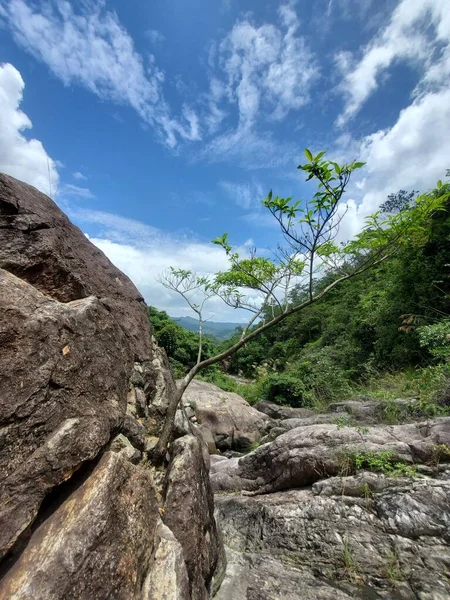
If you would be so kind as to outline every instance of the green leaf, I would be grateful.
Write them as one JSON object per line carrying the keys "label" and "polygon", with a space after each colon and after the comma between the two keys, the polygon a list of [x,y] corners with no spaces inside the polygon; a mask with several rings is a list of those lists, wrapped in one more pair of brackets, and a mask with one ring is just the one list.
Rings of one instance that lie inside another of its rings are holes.
{"label": "green leaf", "polygon": [[336,173],[339,175],[341,174],[341,168],[338,163],[334,162],[332,162],[333,165]]}
{"label": "green leaf", "polygon": [[307,147],[305,150],[305,155],[310,162],[314,161],[313,160],[313,156],[311,152]]}

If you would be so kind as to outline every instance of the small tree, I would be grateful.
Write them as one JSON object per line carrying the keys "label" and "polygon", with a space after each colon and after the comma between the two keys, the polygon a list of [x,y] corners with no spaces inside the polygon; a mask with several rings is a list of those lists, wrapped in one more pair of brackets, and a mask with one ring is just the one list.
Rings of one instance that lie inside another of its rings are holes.
{"label": "small tree", "polygon": [[[212,242],[222,247],[229,260],[229,269],[210,277],[198,276],[189,270],[171,268],[158,279],[167,288],[180,294],[197,316],[199,327],[199,343],[196,363],[179,383],[175,395],[170,400],[162,433],[155,451],[156,457],[163,456],[171,438],[176,410],[188,385],[201,370],[223,360],[236,352],[249,341],[288,317],[318,301],[342,282],[364,272],[387,259],[405,242],[423,240],[426,235],[426,226],[432,214],[443,207],[450,195],[448,186],[441,183],[439,193],[430,193],[419,197],[405,210],[387,214],[382,210],[366,218],[365,227],[352,241],[338,245],[336,239],[345,210],[341,201],[353,172],[365,164],[358,162],[340,165],[324,158],[325,152],[320,152],[315,156],[307,149],[305,153],[308,162],[297,168],[307,173],[307,180],[317,181],[317,190],[308,202],[274,196],[271,190],[263,203],[280,227],[282,242],[270,255],[258,256],[254,247],[245,258],[233,249],[226,233]],[[221,298],[227,306],[248,311],[250,316],[236,343],[224,351],[210,358],[202,359],[203,310],[206,303],[213,296]],[[326,270],[334,272],[334,279],[326,287],[314,285],[317,278]],[[291,294],[293,287],[301,281],[306,286],[306,295]]]}

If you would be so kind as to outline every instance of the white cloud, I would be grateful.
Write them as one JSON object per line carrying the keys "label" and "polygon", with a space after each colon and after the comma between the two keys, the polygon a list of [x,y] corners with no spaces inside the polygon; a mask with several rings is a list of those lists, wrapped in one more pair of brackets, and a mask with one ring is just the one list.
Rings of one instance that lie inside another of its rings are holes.
{"label": "white cloud", "polygon": [[247,19],[236,22],[232,30],[217,47],[216,58],[212,59],[216,80],[222,81],[228,102],[237,105],[239,113],[239,126],[245,128],[252,124],[262,114],[277,119],[283,119],[290,110],[297,110],[308,102],[311,86],[318,76],[318,68],[315,60],[303,37],[298,35],[299,21],[293,7],[289,3],[279,7],[280,26],[265,24],[258,27]]}
{"label": "white cloud", "polygon": [[[224,251],[216,245],[201,242],[188,236],[172,235],[135,220],[104,212],[67,206],[65,208],[71,218],[84,227],[95,224],[101,228],[95,236],[88,236],[91,242],[101,249],[115,265],[129,276],[144,296],[147,302],[176,316],[192,314],[181,298],[176,294],[166,289],[155,279],[170,266],[191,270],[204,275],[213,273],[227,268],[228,262]],[[229,308],[217,298],[207,304],[206,317],[213,315],[219,320],[240,321],[245,320],[246,314]],[[246,253],[246,245],[237,250]]]}
{"label": "white cloud", "polygon": [[76,197],[86,199],[94,199],[95,195],[87,188],[86,188],[71,184],[65,184],[60,188],[59,192],[59,196],[64,197]]}
{"label": "white cloud", "polygon": [[236,163],[241,167],[249,169],[258,169],[284,167],[290,164],[295,168],[296,163],[294,158],[298,153],[298,146],[292,143],[276,140],[272,134],[252,129],[240,127],[236,130],[226,132],[217,136],[209,142],[205,143],[200,151],[192,156],[192,160],[200,160],[212,163],[226,162]]}
{"label": "white cloud", "polygon": [[164,35],[160,32],[158,30],[150,29],[148,30],[147,30],[145,35],[150,42],[155,45],[162,44],[166,39]]}
{"label": "white cloud", "polygon": [[120,23],[115,13],[104,9],[105,3],[98,0],[82,3],[77,13],[70,3],[63,0],[53,3],[48,0],[35,5],[25,0],[5,0],[6,18],[16,42],[35,57],[46,64],[49,68],[65,85],[76,84],[83,86],[101,98],[133,108],[143,120],[153,127],[162,140],[170,147],[175,147],[179,139],[195,141],[200,137],[198,122],[193,110],[185,106],[181,118],[174,118],[164,98],[162,88],[164,73],[158,67],[153,56],[149,55],[146,65],[134,47],[133,40]]}
{"label": "white cloud", "polygon": [[234,127],[229,125],[227,130],[218,135],[203,148],[197,157],[211,162],[234,161],[238,159],[242,165],[250,168],[285,165],[291,149],[273,141],[269,133],[262,131],[262,127],[266,122],[283,120],[290,111],[297,111],[309,101],[311,89],[319,75],[318,65],[304,38],[299,33],[299,21],[292,3],[281,5],[278,11],[279,24],[263,24],[258,26],[248,18],[237,21],[230,32],[217,44],[212,45],[209,58],[210,74],[210,86],[204,120],[210,132],[215,133],[232,114],[232,110],[237,111],[237,118]]}
{"label": "white cloud", "polygon": [[244,210],[250,210],[259,207],[264,196],[264,192],[260,183],[254,180],[253,181],[241,183],[225,181],[218,182],[220,186],[234,202]]}
{"label": "white cloud", "polygon": [[25,84],[18,70],[10,64],[0,64],[0,171],[9,174],[34,186],[48,195],[55,195],[58,185],[58,175],[55,163],[46,152],[41,142],[35,139],[27,139],[23,132],[32,128],[32,123],[26,114],[19,109],[23,96]]}
{"label": "white cloud", "polygon": [[387,199],[388,194],[396,192],[400,189],[425,191],[434,187],[438,179],[444,178],[446,171],[450,166],[450,92],[450,88],[422,95],[401,112],[397,121],[392,128],[376,132],[364,138],[360,144],[359,155],[367,164],[360,180],[358,197],[362,197],[361,203],[350,202],[341,233],[341,239],[348,239],[358,232],[363,225],[364,217],[373,212]]}
{"label": "white cloud", "polygon": [[450,72],[450,14],[448,0],[402,0],[393,12],[388,24],[363,50],[361,60],[356,60],[348,53],[337,55],[337,62],[341,69],[344,77],[340,88],[346,100],[345,108],[337,121],[338,125],[343,125],[356,114],[367,100],[379,87],[382,74],[386,72],[390,66],[399,61],[406,61],[420,69],[425,75],[415,92],[421,93],[447,85]]}
{"label": "white cloud", "polygon": [[72,175],[75,179],[79,180],[83,180],[83,181],[87,180],[87,177],[82,173],[78,171],[74,172],[73,171]]}

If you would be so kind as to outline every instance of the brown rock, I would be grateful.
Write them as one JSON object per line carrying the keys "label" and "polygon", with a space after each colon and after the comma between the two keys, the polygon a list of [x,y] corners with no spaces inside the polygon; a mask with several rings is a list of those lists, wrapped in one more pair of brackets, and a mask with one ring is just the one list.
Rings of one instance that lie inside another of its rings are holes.
{"label": "brown rock", "polygon": [[[4,555],[32,522],[45,495],[54,487],[71,476],[84,461],[94,458],[124,421],[130,378],[139,371],[147,403],[156,389],[151,331],[146,308],[142,298],[130,280],[117,269],[60,210],[53,201],[33,188],[0,173],[0,532],[0,556]],[[161,420],[165,409],[160,401],[159,414]]]}
{"label": "brown rock", "polygon": [[169,528],[160,522],[157,529],[156,550],[152,567],[148,577],[144,584],[142,596],[142,600],[157,600],[166,598],[172,600],[190,600],[189,581],[188,575],[184,561],[183,549]]}
{"label": "brown rock", "polygon": [[0,174],[0,267],[33,285],[44,294],[61,302],[68,302],[92,296],[99,298],[111,313],[119,328],[125,331],[138,361],[152,359],[151,340],[143,333],[149,331],[148,316],[144,300],[129,278],[114,266],[104,254],[89,241],[79,228],[72,224],[67,217],[52,200],[32,187],[4,174]]}
{"label": "brown rock", "polygon": [[140,597],[140,590],[151,567],[155,533],[158,517],[155,492],[149,471],[137,468],[116,453],[106,453],[88,479],[33,533],[27,548],[3,579],[0,594],[0,600],[60,600],[88,600],[106,598],[125,600]]}
{"label": "brown rock", "polygon": [[112,431],[118,427],[125,414],[127,389],[127,371],[131,363],[124,352],[128,344],[123,331],[118,329],[111,315],[96,298],[91,297],[64,304],[45,296],[34,287],[0,269],[0,314],[8,316],[1,321],[0,330],[3,340],[0,358],[0,437],[0,541],[1,555],[8,551],[20,535],[33,520],[45,495],[54,486],[69,478],[84,461],[94,458],[109,439]]}

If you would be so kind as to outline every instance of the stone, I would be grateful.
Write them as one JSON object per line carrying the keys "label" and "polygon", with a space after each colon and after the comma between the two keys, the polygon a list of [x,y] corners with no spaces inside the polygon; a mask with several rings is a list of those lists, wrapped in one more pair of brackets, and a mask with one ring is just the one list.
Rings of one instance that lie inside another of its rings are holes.
{"label": "stone", "polygon": [[133,445],[137,449],[142,452],[146,451],[147,439],[147,432],[144,426],[138,420],[138,419],[129,414],[125,414],[123,422],[121,428],[122,433],[124,434]]}
{"label": "stone", "polygon": [[[351,477],[337,477],[315,483],[313,487],[248,497],[241,494],[216,495],[216,515],[224,536],[228,561],[227,575],[217,598],[262,598],[266,600],[315,598],[398,599],[443,600],[450,596],[450,582],[447,575],[450,563],[450,481],[441,479],[394,479],[372,473],[362,473]],[[372,492],[367,493],[366,483]]]}
{"label": "stone", "polygon": [[243,553],[227,548],[228,569],[224,581],[218,593],[213,599],[218,600],[242,599],[251,600],[349,600],[362,597],[350,594],[314,577],[312,573],[306,570],[302,570],[269,556],[248,552]]}
{"label": "stone", "polygon": [[288,406],[278,405],[274,403],[264,401],[260,401],[253,407],[257,410],[273,419],[280,420],[296,418],[305,418],[314,415],[314,411],[312,409],[304,408],[296,408]]}
{"label": "stone", "polygon": [[119,426],[125,415],[128,383],[127,339],[122,329],[118,329],[113,317],[97,298],[90,297],[65,303],[47,297],[36,288],[4,270],[0,270],[0,314],[9,316],[0,323],[1,348],[0,365],[0,539],[0,557],[8,552],[34,519],[45,496],[52,488],[69,478],[84,462],[94,458]]}
{"label": "stone", "polygon": [[158,525],[156,532],[156,548],[153,565],[144,584],[141,596],[142,600],[161,600],[166,598],[169,600],[190,600],[189,583],[188,575],[184,561],[183,549],[169,528],[161,521]]}
{"label": "stone", "polygon": [[125,332],[133,351],[132,361],[141,362],[153,359],[151,341],[144,333],[150,331],[147,308],[141,295],[129,278],[113,265],[102,252],[90,242],[80,229],[71,223],[67,217],[52,200],[32,187],[4,174],[0,174],[0,267],[32,285],[48,297],[65,303],[93,296],[99,299],[115,321],[117,328]]}
{"label": "stone", "polygon": [[66,500],[34,531],[26,548],[4,577],[1,585],[0,600],[21,599],[45,600],[109,598],[126,599],[140,597],[140,589],[151,568],[158,514],[154,487],[149,471],[137,468],[117,453],[110,452],[104,455],[94,470],[78,488],[73,490]]}
{"label": "stone", "polygon": [[208,470],[205,464],[201,440],[191,434],[175,440],[171,447],[171,459],[168,469],[164,486],[164,511],[163,520],[181,544],[190,579],[190,599],[195,600],[208,600],[219,586],[225,571],[226,563],[221,535],[214,517],[214,500],[209,481]]}
{"label": "stone", "polygon": [[444,417],[424,422],[402,425],[369,427],[367,433],[361,433],[358,429],[351,427],[339,428],[335,425],[327,424],[299,427],[281,435],[272,442],[264,444],[252,452],[234,461],[214,464],[211,468],[211,480],[215,490],[246,490],[258,493],[268,493],[290,488],[307,486],[327,476],[336,475],[342,468],[345,455],[349,450],[368,451],[390,451],[397,459],[410,463],[425,463],[433,457],[433,447],[438,444],[450,444],[450,418]]}
{"label": "stone", "polygon": [[214,437],[212,433],[209,428],[204,425],[200,425],[197,429],[203,441],[207,448],[210,455],[214,455],[217,453],[217,449]]}
{"label": "stone", "polygon": [[223,391],[215,385],[206,382],[193,380],[185,392],[183,398],[183,404],[192,408],[195,412],[195,416],[199,424],[207,428],[212,432],[216,447],[221,451],[230,449],[237,450],[245,450],[258,442],[270,426],[270,419],[249,405],[242,397],[237,394]]}
{"label": "stone", "polygon": [[142,457],[141,452],[134,447],[128,439],[122,434],[118,434],[111,442],[109,446],[109,451],[115,452],[119,454],[134,464],[138,464]]}

